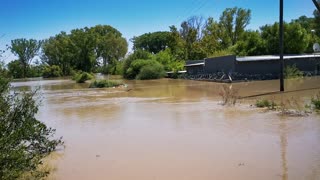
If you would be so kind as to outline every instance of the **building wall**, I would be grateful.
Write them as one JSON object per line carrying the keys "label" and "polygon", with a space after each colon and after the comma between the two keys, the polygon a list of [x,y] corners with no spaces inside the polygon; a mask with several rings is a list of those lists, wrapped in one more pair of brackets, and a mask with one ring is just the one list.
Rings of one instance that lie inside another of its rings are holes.
{"label": "building wall", "polygon": [[198,65],[196,66],[187,66],[186,69],[188,75],[194,75],[203,74],[204,72],[204,66],[202,65]]}
{"label": "building wall", "polygon": [[234,72],[235,68],[235,64],[236,56],[232,55],[230,56],[224,56],[220,57],[212,58],[205,59],[205,67],[204,69],[205,73],[211,74],[212,73],[223,72],[225,73]]}
{"label": "building wall", "polygon": [[279,72],[279,61],[275,60],[268,60],[266,61],[249,61],[241,62],[237,61],[235,67],[235,72],[242,74],[278,74]]}
{"label": "building wall", "polygon": [[[279,74],[280,69],[279,61],[277,60],[267,60],[265,61],[248,61],[242,62],[236,61],[235,66],[235,72],[243,74]],[[319,66],[320,59],[318,58],[296,58],[294,59],[286,59],[285,61],[285,65],[291,65],[289,66],[295,65],[300,70],[306,72],[315,72]]]}
{"label": "building wall", "polygon": [[[279,68],[280,68],[278,60],[271,60],[249,61],[237,61],[235,56],[226,56],[214,58],[209,58],[204,60],[205,64],[203,65],[192,66],[186,67],[187,73],[189,75],[210,74],[214,74],[220,72],[229,73],[233,73],[233,72],[245,75],[269,75],[271,74],[276,77],[279,75]],[[301,57],[303,58],[285,59],[285,65],[293,65],[295,64],[298,69],[305,72],[312,72],[319,75],[320,69],[320,57]],[[193,61],[193,63],[197,63],[199,61]]]}
{"label": "building wall", "polygon": [[289,59],[285,61],[285,64],[288,65],[296,65],[297,68],[302,71],[309,72],[314,72],[318,70],[319,72],[320,64],[320,58],[315,58],[316,57],[312,58],[298,59]]}

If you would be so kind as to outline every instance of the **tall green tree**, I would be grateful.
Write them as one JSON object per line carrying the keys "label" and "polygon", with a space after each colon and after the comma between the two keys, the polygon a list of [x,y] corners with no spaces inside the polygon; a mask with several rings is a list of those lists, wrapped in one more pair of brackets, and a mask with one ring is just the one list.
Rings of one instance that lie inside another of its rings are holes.
{"label": "tall green tree", "polygon": [[71,31],[70,38],[72,42],[74,45],[74,52],[76,52],[74,55],[74,64],[77,70],[79,70],[87,72],[92,72],[94,66],[95,66],[97,62],[96,63],[97,56],[95,52],[96,44],[95,34],[89,31],[89,28],[85,27],[86,28],[79,29],[75,29]]}
{"label": "tall green tree", "polygon": [[38,53],[41,47],[42,41],[38,41],[34,39],[30,39],[28,40],[23,38],[21,39],[16,39],[11,41],[11,46],[9,47],[14,55],[18,56],[19,60],[21,63],[23,67],[23,77],[26,77],[28,67],[32,60]]}
{"label": "tall green tree", "polygon": [[161,51],[166,49],[169,46],[170,42],[170,36],[171,36],[170,32],[162,31],[164,32],[158,31],[160,32],[147,33],[137,37],[132,38],[133,46],[134,50],[138,49],[142,49],[148,51],[148,52],[156,54]]}
{"label": "tall green tree", "polygon": [[75,68],[75,59],[77,52],[75,46],[72,42],[69,35],[68,36],[65,32],[61,32],[61,33],[44,41],[42,48],[43,49],[42,62],[47,65],[52,66],[58,66],[62,69],[63,75],[67,76],[71,75],[71,71]]}
{"label": "tall green tree", "polygon": [[233,52],[238,56],[250,56],[261,55],[266,54],[265,41],[262,39],[260,34],[259,31],[247,31],[245,32],[244,32],[241,38],[241,40],[239,40],[233,48]]}
{"label": "tall green tree", "polygon": [[210,55],[214,54],[214,52],[221,50],[221,36],[220,38],[221,33],[219,25],[220,24],[211,17],[209,17],[207,21],[207,23],[203,31],[203,38],[201,39],[201,43],[208,55]]}
{"label": "tall green tree", "polygon": [[223,33],[221,35],[221,39],[224,45],[224,48],[227,48],[232,45],[235,45],[244,32],[246,27],[250,22],[251,16],[251,10],[234,7],[235,8],[227,8],[227,9],[223,11],[222,15],[220,17],[220,22],[219,20],[220,27]]}
{"label": "tall green tree", "polygon": [[128,50],[128,44],[125,38],[123,38],[121,33],[116,29],[108,25],[97,25],[97,26],[90,28],[91,33],[93,33],[95,37],[95,41],[96,45],[95,49],[97,54],[98,59],[100,56],[103,60],[103,66],[107,66],[107,63],[111,65],[115,65],[117,61],[118,61],[123,58],[126,54]]}
{"label": "tall green tree", "polygon": [[[311,37],[310,33],[309,33],[298,23],[293,22],[291,23],[284,23],[284,53],[289,54],[298,54],[306,52],[307,49],[310,43]],[[266,25],[262,27],[261,28],[261,37],[264,39],[266,47],[266,53],[271,54],[279,54],[279,23],[275,23],[272,25]]]}

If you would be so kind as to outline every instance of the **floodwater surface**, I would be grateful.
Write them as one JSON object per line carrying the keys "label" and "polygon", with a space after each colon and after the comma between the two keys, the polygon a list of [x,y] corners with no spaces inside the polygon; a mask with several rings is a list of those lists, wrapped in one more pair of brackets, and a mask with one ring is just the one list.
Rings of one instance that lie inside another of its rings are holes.
{"label": "floodwater surface", "polygon": [[88,84],[76,84],[69,80],[42,80],[26,82],[16,82],[12,84],[15,88],[32,89],[40,88],[43,98],[38,118],[49,126],[57,129],[57,136],[63,136],[65,143],[65,148],[58,151],[59,156],[49,161],[56,167],[49,179],[131,180],[211,180],[215,179],[238,180],[267,180],[276,179],[287,180],[320,179],[320,115],[315,113],[305,117],[289,117],[281,116],[275,112],[267,112],[250,106],[258,98],[272,98],[278,99],[294,97],[305,103],[309,102],[312,96],[319,92],[320,77],[287,81],[285,86],[290,93],[280,94],[271,94],[261,97],[250,97],[254,95],[278,91],[278,81],[268,81],[228,84],[230,89],[238,89],[240,97],[248,97],[240,100],[234,107],[222,106],[219,102],[221,98],[219,94],[223,85],[218,83],[167,79],[147,81],[127,81],[128,87],[124,89],[119,88],[103,89],[87,89]]}

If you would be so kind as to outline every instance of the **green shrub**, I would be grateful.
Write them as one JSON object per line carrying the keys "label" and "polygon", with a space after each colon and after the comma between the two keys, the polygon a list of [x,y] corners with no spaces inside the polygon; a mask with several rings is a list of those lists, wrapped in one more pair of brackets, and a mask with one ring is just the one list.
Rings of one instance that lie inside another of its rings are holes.
{"label": "green shrub", "polygon": [[90,74],[86,72],[78,72],[80,73],[76,73],[73,77],[72,80],[74,80],[78,83],[85,83],[85,81],[90,80],[94,78],[93,75]]}
{"label": "green shrub", "polygon": [[[129,79],[145,79],[146,75],[145,77],[142,73],[141,75],[140,72],[141,71],[143,67],[148,66],[153,66],[160,67],[162,68],[157,68],[153,70],[161,70],[160,73],[161,71],[160,75],[164,70],[163,71],[163,67],[160,63],[155,60],[150,60],[138,59],[131,62],[131,63],[129,67],[126,71],[126,77]],[[149,73],[150,69],[144,71],[148,71],[145,73]],[[139,73],[140,75],[142,76],[138,77]],[[151,78],[146,78],[146,79],[150,79]]]}
{"label": "green shrub", "polygon": [[161,64],[157,63],[154,64],[148,65],[147,65],[141,68],[141,69],[138,75],[137,74],[137,79],[143,80],[156,79],[163,78],[165,76],[165,72],[163,66]]}
{"label": "green shrub", "polygon": [[312,98],[311,102],[314,109],[318,111],[320,110],[320,92],[313,98]]}
{"label": "green shrub", "polygon": [[119,81],[105,80],[96,80],[90,84],[89,88],[102,88],[117,87],[125,84],[123,84],[123,83]]}
{"label": "green shrub", "polygon": [[286,80],[287,79],[299,78],[303,77],[303,72],[299,70],[296,66],[297,65],[293,65],[291,66],[286,66],[284,72]]}
{"label": "green shrub", "polygon": [[275,109],[276,103],[272,101],[266,100],[266,99],[264,100],[257,100],[255,106],[256,104],[256,107],[260,108],[264,108]]}
{"label": "green shrub", "polygon": [[43,69],[42,76],[45,78],[60,77],[61,77],[63,73],[62,72],[61,68],[59,66],[53,65],[51,66],[45,66]]}
{"label": "green shrub", "polygon": [[13,60],[15,61],[10,61],[12,62],[8,63],[7,67],[8,66],[9,75],[13,77],[15,79],[19,78],[23,78],[23,67],[20,61],[18,60]]}
{"label": "green shrub", "polygon": [[26,179],[22,176],[26,173],[31,175],[30,179],[42,179],[49,174],[46,172],[39,172],[39,165],[43,164],[43,158],[47,157],[52,152],[56,150],[57,146],[62,145],[61,139],[54,139],[55,130],[48,127],[36,118],[39,108],[36,97],[36,92],[27,92],[11,93],[10,85],[8,79],[4,78],[3,74],[0,71],[0,152],[0,179],[6,180],[13,179]]}

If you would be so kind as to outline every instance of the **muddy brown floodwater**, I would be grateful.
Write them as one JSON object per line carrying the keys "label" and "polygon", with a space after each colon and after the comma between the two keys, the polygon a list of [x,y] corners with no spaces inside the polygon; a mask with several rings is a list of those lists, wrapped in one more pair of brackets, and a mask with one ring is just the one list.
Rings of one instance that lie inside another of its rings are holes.
{"label": "muddy brown floodwater", "polygon": [[[286,117],[280,116],[275,112],[265,112],[250,106],[257,98],[244,98],[234,107],[226,107],[219,104],[220,99],[219,92],[222,84],[207,82],[162,79],[151,81],[127,81],[128,89],[87,89],[88,84],[78,85],[69,80],[40,80],[11,83],[16,88],[27,89],[35,89],[39,86],[44,97],[38,118],[49,126],[57,129],[57,136],[63,136],[66,145],[65,149],[58,151],[59,155],[51,158],[50,163],[56,168],[48,179],[82,180],[80,179],[101,180],[211,180],[215,179],[238,180],[269,180],[274,179],[287,180],[320,179],[320,115],[315,113],[305,117]],[[269,98],[273,97],[278,100],[285,97],[293,97],[298,98],[300,102],[308,102],[312,96],[320,90],[320,77],[314,77],[305,79],[286,81],[286,87],[291,93],[267,95],[263,98]],[[243,97],[277,91],[279,86],[277,81],[262,81],[260,82],[238,83],[232,85]]]}

